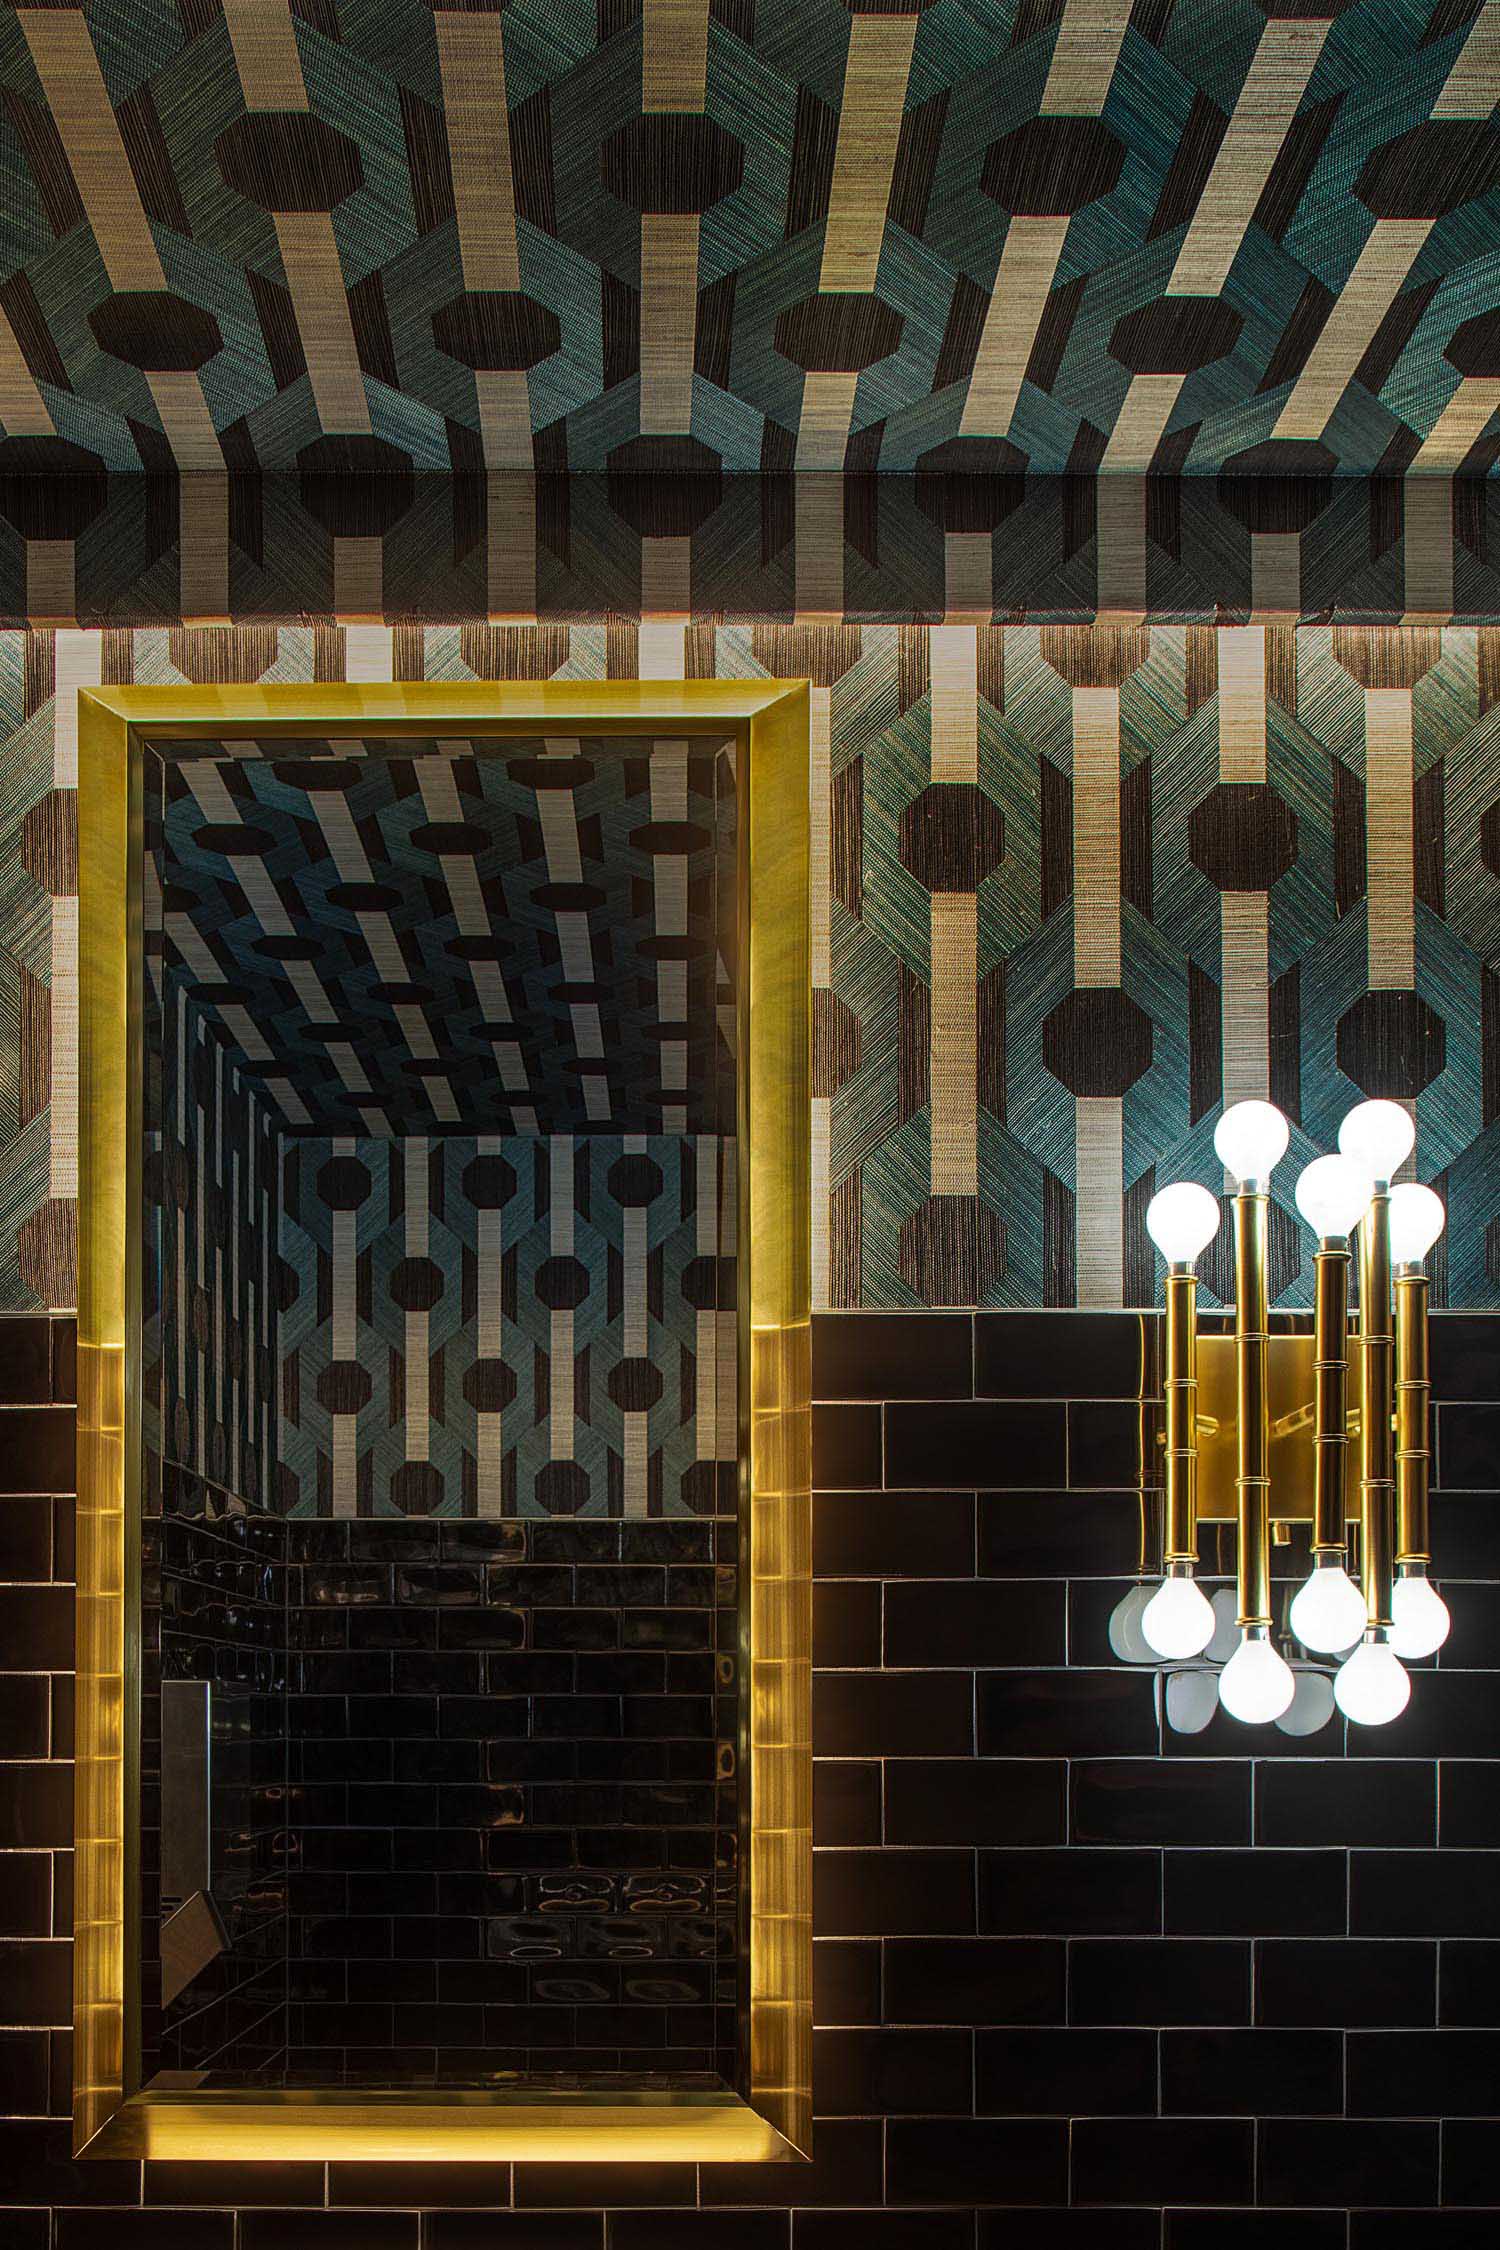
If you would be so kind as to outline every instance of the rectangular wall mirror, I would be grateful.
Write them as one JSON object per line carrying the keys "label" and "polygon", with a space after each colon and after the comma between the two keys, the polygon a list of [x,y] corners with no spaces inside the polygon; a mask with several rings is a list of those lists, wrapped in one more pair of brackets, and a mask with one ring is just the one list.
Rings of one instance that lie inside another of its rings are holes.
{"label": "rectangular wall mirror", "polygon": [[81,699],[80,1711],[75,2140],[85,2154],[757,2159],[805,2152],[810,2091],[807,693],[783,683],[110,691]]}

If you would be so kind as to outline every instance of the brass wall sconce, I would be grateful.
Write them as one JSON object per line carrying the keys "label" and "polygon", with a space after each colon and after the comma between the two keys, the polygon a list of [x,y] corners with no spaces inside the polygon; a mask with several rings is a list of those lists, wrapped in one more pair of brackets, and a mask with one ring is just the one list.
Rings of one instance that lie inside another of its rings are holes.
{"label": "brass wall sconce", "polygon": [[[1429,1187],[1391,1182],[1414,1145],[1413,1121],[1397,1103],[1369,1100],[1349,1112],[1339,1130],[1339,1153],[1309,1162],[1296,1182],[1297,1209],[1317,1239],[1312,1333],[1271,1334],[1268,1307],[1269,1180],[1289,1143],[1288,1122],[1273,1104],[1251,1100],[1228,1108],[1215,1131],[1215,1151],[1232,1181],[1236,1279],[1233,1336],[1198,1336],[1196,1264],[1220,1229],[1219,1199],[1195,1183],[1172,1184],[1153,1197],[1145,1223],[1166,1264],[1162,1579],[1132,1619],[1117,1610],[1111,1638],[1122,1655],[1195,1669],[1168,1675],[1167,1715],[1184,1732],[1206,1725],[1216,1702],[1243,1724],[1277,1723],[1290,1733],[1314,1732],[1339,1709],[1356,1724],[1383,1725],[1398,1716],[1410,1697],[1405,1661],[1432,1655],[1448,1636],[1448,1611],[1428,1579],[1429,1374],[1426,1258],[1445,1225],[1444,1205]],[[1269,1578],[1273,1531],[1301,1519],[1311,1526],[1312,1567],[1278,1634]],[[1212,1604],[1197,1583],[1199,1526],[1207,1521],[1235,1524],[1236,1586],[1232,1619],[1223,1594]],[[1350,1328],[1351,1241],[1358,1244],[1358,1325]],[[1359,1583],[1350,1573],[1351,1537],[1357,1537]],[[1357,1476],[1349,1475],[1350,1444],[1358,1444]],[[1295,1671],[1282,1650],[1301,1644]]]}

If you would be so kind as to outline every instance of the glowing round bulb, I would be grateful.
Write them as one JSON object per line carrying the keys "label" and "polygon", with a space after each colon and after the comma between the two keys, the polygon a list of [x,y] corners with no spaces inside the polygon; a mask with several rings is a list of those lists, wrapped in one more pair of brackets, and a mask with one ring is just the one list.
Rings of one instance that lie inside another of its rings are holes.
{"label": "glowing round bulb", "polygon": [[1202,1653],[1211,1638],[1215,1623],[1213,1607],[1189,1575],[1165,1577],[1148,1604],[1141,1618],[1141,1631],[1148,1645],[1161,1657],[1182,1661]]}
{"label": "glowing round bulb", "polygon": [[1392,1187],[1389,1199],[1390,1254],[1394,1265],[1421,1265],[1443,1231],[1447,1214],[1441,1199],[1430,1187],[1413,1182]]}
{"label": "glowing round bulb", "polygon": [[1292,1702],[1276,1722],[1280,1731],[1292,1737],[1309,1736],[1321,1730],[1333,1717],[1335,1706],[1333,1683],[1326,1673],[1307,1667],[1293,1667],[1295,1686]]}
{"label": "glowing round bulb", "polygon": [[1237,1181],[1265,1182],[1288,1147],[1289,1125],[1283,1113],[1271,1102],[1251,1100],[1236,1103],[1224,1111],[1214,1132],[1214,1148],[1222,1164]]}
{"label": "glowing round bulb", "polygon": [[1148,1233],[1168,1264],[1190,1264],[1204,1251],[1217,1234],[1221,1216],[1219,1200],[1204,1186],[1182,1181],[1159,1191],[1149,1202],[1145,1221]]}
{"label": "glowing round bulb", "polygon": [[1410,1680],[1392,1648],[1383,1641],[1368,1636],[1349,1656],[1336,1674],[1334,1692],[1338,1707],[1352,1722],[1372,1726],[1390,1723],[1405,1709],[1410,1695]]}
{"label": "glowing round bulb", "polygon": [[1397,1103],[1387,1100],[1370,1100],[1358,1105],[1343,1118],[1338,1131],[1339,1150],[1376,1180],[1389,1181],[1415,1145],[1415,1128],[1409,1113]]}
{"label": "glowing round bulb", "polygon": [[1292,1632],[1305,1648],[1335,1654],[1352,1648],[1362,1637],[1369,1621],[1364,1597],[1336,1557],[1320,1558],[1291,1603],[1289,1622]]}
{"label": "glowing round bulb", "polygon": [[1291,1670],[1269,1639],[1246,1634],[1219,1678],[1220,1702],[1233,1718],[1247,1724],[1264,1724],[1278,1719],[1290,1706],[1295,1690],[1295,1679]]}
{"label": "glowing round bulb", "polygon": [[1406,1565],[1393,1588],[1391,1647],[1397,1657],[1407,1661],[1420,1660],[1433,1654],[1446,1642],[1452,1621],[1446,1604],[1429,1582],[1421,1565]]}
{"label": "glowing round bulb", "polygon": [[1314,1160],[1303,1169],[1296,1182],[1295,1199],[1301,1216],[1319,1240],[1345,1238],[1353,1232],[1370,1201],[1372,1189],[1371,1177],[1347,1156],[1329,1155]]}

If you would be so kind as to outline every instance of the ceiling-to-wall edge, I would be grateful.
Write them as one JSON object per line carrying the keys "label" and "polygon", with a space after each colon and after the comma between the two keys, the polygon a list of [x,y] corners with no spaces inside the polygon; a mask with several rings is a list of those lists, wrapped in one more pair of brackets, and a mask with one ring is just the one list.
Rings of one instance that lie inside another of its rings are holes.
{"label": "ceiling-to-wall edge", "polygon": [[273,622],[370,617],[392,624],[536,619],[560,622],[657,615],[787,622],[802,616],[869,624],[974,619],[1067,623],[1120,614],[1199,623],[1267,618],[1382,625],[1414,619],[1483,623],[1500,616],[1500,478],[1476,476],[1030,475],[946,451],[940,466],[921,474],[679,475],[631,468],[608,474],[340,474],[34,475],[0,457],[0,624],[52,621],[122,629],[199,619]]}

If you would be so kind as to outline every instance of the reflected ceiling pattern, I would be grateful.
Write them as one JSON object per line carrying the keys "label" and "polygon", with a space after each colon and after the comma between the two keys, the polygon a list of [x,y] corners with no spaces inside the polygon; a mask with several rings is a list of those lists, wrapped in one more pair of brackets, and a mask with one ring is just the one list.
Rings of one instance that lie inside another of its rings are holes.
{"label": "reflected ceiling pattern", "polygon": [[1310,476],[1493,465],[1500,148],[1494,118],[1500,11],[1477,0],[1224,0],[1212,7],[1143,0],[612,0],[443,9],[409,0],[159,0],[127,10],[96,1],[8,11],[0,33],[0,333],[6,372],[4,472],[80,471],[70,503],[87,514],[90,471],[296,473],[335,535],[352,536],[340,473],[388,471],[396,491],[415,471],[604,471],[624,482],[803,470],[1212,473],[1231,468]]}
{"label": "reflected ceiling pattern", "polygon": [[214,1019],[286,1129],[326,1134],[713,1132],[729,1061],[720,1036],[719,870],[734,821],[729,756],[720,743],[618,738],[506,741],[235,744],[237,755],[204,757],[199,743],[154,761],[152,832],[161,878],[161,965]]}

